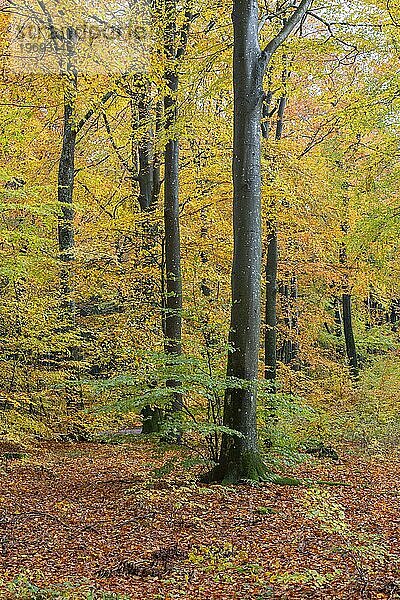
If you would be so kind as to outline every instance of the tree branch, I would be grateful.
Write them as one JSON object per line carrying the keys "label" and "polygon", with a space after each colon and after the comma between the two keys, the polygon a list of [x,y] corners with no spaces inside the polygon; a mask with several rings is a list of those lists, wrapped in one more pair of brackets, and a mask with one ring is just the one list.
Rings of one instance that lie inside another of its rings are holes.
{"label": "tree branch", "polygon": [[176,59],[182,58],[185,53],[187,46],[190,26],[193,21],[199,16],[199,13],[195,14],[193,12],[193,4],[192,0],[188,0],[185,9],[185,19],[179,33],[179,42],[178,47],[176,51]]}
{"label": "tree branch", "polygon": [[262,52],[262,56],[265,61],[266,66],[275,52],[282,44],[283,44],[292,32],[294,28],[298,25],[305,16],[312,4],[314,0],[302,0],[298,7],[286,22],[280,31],[267,45]]}
{"label": "tree branch", "polygon": [[[93,108],[91,108],[81,119],[76,126],[76,131],[77,133],[82,129],[85,124],[95,113],[97,109]],[[103,96],[100,102],[101,107],[102,106],[107,103],[107,102],[110,98],[114,98],[117,94],[116,90],[110,90]]]}
{"label": "tree branch", "polygon": [[106,130],[109,137],[110,142],[114,150],[116,155],[125,169],[130,173],[132,173],[132,169],[129,165],[127,160],[123,157],[120,151],[120,149],[116,144],[112,134],[110,126],[105,112],[102,113],[102,114]]}

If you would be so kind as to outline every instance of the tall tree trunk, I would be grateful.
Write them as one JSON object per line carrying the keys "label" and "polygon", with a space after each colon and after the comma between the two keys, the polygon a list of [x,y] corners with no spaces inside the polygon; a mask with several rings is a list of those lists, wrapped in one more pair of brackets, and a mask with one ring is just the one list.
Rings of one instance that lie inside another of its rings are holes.
{"label": "tall tree trunk", "polygon": [[[177,9],[176,0],[165,0],[165,8],[166,22],[164,34],[164,53],[166,61],[165,81],[167,90],[164,99],[164,107],[157,102],[156,111],[156,135],[161,130],[162,109],[164,108],[164,124],[167,140],[164,153],[164,225],[163,254],[161,263],[162,273],[162,327],[164,338],[164,350],[167,355],[179,357],[182,351],[181,341],[182,335],[182,292],[179,201],[179,142],[175,128],[177,116],[177,96],[179,81],[176,65],[185,52],[190,21],[192,17],[189,2],[186,7],[185,14],[186,21],[178,36],[176,17]],[[153,187],[153,200],[150,209],[155,206],[161,186],[159,154],[155,151],[153,161],[152,183]],[[151,416],[144,431],[151,430],[159,430],[164,411],[156,407],[152,409],[145,407],[146,412]],[[173,413],[182,409],[182,394],[178,391],[174,391],[171,406]],[[180,382],[175,379],[167,380],[167,386],[173,389],[180,386]],[[176,41],[179,36],[180,43],[176,49]]]}
{"label": "tall tree trunk", "polygon": [[283,339],[280,347],[277,352],[277,356],[282,363],[288,365],[295,359],[298,353],[298,331],[297,298],[298,294],[297,287],[297,279],[295,275],[290,276],[287,272],[286,277],[286,282],[279,285],[279,290],[282,307],[283,317]]}
{"label": "tall tree trunk", "polygon": [[[75,151],[77,132],[77,125],[75,121],[74,109],[77,90],[77,72],[74,64],[75,50],[77,35],[75,30],[69,26],[66,33],[67,62],[66,69],[63,74],[65,81],[62,149],[59,162],[58,175],[58,201],[61,210],[61,214],[58,219],[58,236],[60,268],[61,316],[63,326],[72,332],[76,327],[76,305],[74,297],[73,271],[74,255],[74,210],[73,203],[75,168]],[[68,408],[82,409],[84,406],[82,394],[69,385],[66,386],[66,400]],[[68,348],[68,358],[77,361],[82,360],[82,351],[79,342],[70,344]],[[79,381],[80,375],[79,367],[69,374],[68,379],[75,378]]]}
{"label": "tall tree trunk", "polygon": [[153,190],[152,207],[156,208],[158,201],[159,197],[161,188],[161,165],[160,154],[158,144],[159,139],[162,127],[162,117],[163,111],[162,102],[156,102],[155,127],[155,140],[153,150]]}
{"label": "tall tree trunk", "polygon": [[[179,203],[179,143],[175,129],[177,113],[177,94],[179,83],[176,67],[176,52],[175,48],[176,34],[176,0],[166,0],[165,4],[166,16],[165,43],[165,53],[167,62],[166,75],[167,92],[164,100],[165,122],[167,141],[165,149],[164,190],[165,259],[165,281],[166,293],[165,304],[166,308],[165,317],[165,336],[164,345],[166,354],[178,357],[181,353],[181,337],[182,323],[181,319],[182,303],[180,230]],[[173,409],[178,410],[182,401],[180,393],[174,393]],[[167,383],[172,388],[179,386],[179,382],[172,380]]]}
{"label": "tall tree trunk", "polygon": [[61,262],[60,279],[63,317],[69,325],[73,325],[75,316],[75,303],[73,298],[72,265],[74,258],[74,226],[73,222],[74,216],[73,202],[74,180],[75,149],[77,132],[74,120],[74,106],[77,87],[77,74],[73,62],[76,33],[72,28],[68,28],[67,32],[68,62],[65,77],[66,81],[64,95],[63,138],[58,173],[58,200],[62,214],[58,217],[58,231],[59,257]]}
{"label": "tall tree trunk", "polygon": [[[294,339],[292,339],[292,351],[290,360],[292,361],[297,358],[299,351],[299,323],[298,300],[298,284],[297,275],[293,274],[291,278],[290,289],[291,306],[292,318],[292,331],[294,335]],[[295,368],[299,368],[298,363]]]}
{"label": "tall tree trunk", "polygon": [[[151,213],[156,210],[159,197],[161,184],[160,169],[160,159],[157,147],[157,143],[160,132],[161,124],[162,108],[157,103],[155,119],[155,133],[148,127],[138,146],[138,162],[139,204],[142,212]],[[148,434],[160,432],[164,415],[162,407],[146,405],[141,412],[143,419],[142,434]],[[142,222],[142,226],[144,238],[144,248],[148,251],[150,263],[154,265],[154,258],[150,255],[160,235],[159,224],[149,219]],[[161,248],[161,309],[162,331],[165,339],[165,302],[166,298],[164,258],[165,250],[165,239],[162,237]],[[149,120],[149,105],[142,96],[138,104],[138,126]]]}
{"label": "tall tree trunk", "polygon": [[138,100],[137,104],[138,116],[138,126],[144,129],[138,144],[138,172],[139,194],[138,199],[140,207],[142,211],[148,211],[155,208],[154,201],[156,200],[154,192],[154,145],[153,132],[150,125],[150,107],[151,101],[149,97],[148,82],[143,82],[137,95]]}
{"label": "tall tree trunk", "polygon": [[285,276],[285,280],[280,282],[279,287],[279,293],[281,306],[281,310],[283,315],[282,323],[283,327],[283,339],[277,352],[278,360],[284,364],[288,364],[290,353],[290,331],[291,327],[290,318],[290,305],[289,286],[287,280],[288,275],[286,272]]}
{"label": "tall tree trunk", "polygon": [[[264,363],[265,367],[264,371],[265,379],[270,382],[270,391],[275,393],[276,389],[277,357],[277,283],[278,261],[278,235],[276,223],[269,222],[270,231],[267,240],[266,282],[265,326],[264,347]],[[276,128],[275,139],[277,142],[281,139],[283,131],[283,121],[286,104],[286,96],[282,96],[279,101],[278,114],[278,119]],[[268,130],[263,129],[263,133],[264,137],[268,134]]]}
{"label": "tall tree trunk", "polygon": [[258,0],[234,0],[233,12],[234,46],[233,69],[234,104],[233,181],[234,194],[233,201],[233,220],[234,246],[232,270],[232,295],[231,322],[229,340],[231,349],[228,355],[227,375],[237,382],[242,381],[241,385],[228,388],[225,395],[223,424],[228,428],[238,431],[240,435],[223,434],[219,464],[210,475],[211,479],[223,480],[234,482],[243,479],[259,480],[265,477],[265,469],[258,451],[256,416],[260,318],[261,240],[261,169],[260,162],[261,140],[261,109],[263,97],[263,76],[273,54],[286,39],[305,14],[312,0],[303,0],[279,32],[261,52],[258,41]]}
{"label": "tall tree trunk", "polygon": [[[350,289],[347,272],[345,272],[343,276],[343,282],[342,286],[343,290],[342,297],[342,311],[343,331],[345,340],[346,352],[348,361],[350,368],[350,374],[353,379],[357,379],[359,374],[358,361],[353,329],[352,318],[352,306]],[[347,261],[347,252],[345,243],[343,240],[340,250],[340,254],[339,258],[340,264],[346,267]],[[349,228],[347,221],[340,226],[345,236],[348,232]],[[347,206],[347,199],[345,199],[345,206]]]}
{"label": "tall tree trunk", "polygon": [[[145,129],[137,146],[137,178],[139,189],[138,201],[142,212],[151,213],[157,208],[161,185],[160,168],[160,159],[157,144],[161,128],[162,106],[157,102],[155,109],[155,132],[151,125],[151,103],[148,86],[143,84],[137,96],[137,126]],[[163,411],[161,407],[146,405],[141,412],[143,419],[142,434],[160,433],[163,419]],[[150,257],[150,264],[154,264],[154,259],[150,256],[160,234],[158,223],[149,219],[142,222],[142,227],[144,239],[143,245]],[[164,256],[165,242],[163,238],[161,257],[161,290],[162,330],[165,338],[165,300],[166,296],[164,288]]]}
{"label": "tall tree trunk", "polygon": [[232,272],[232,295],[231,324],[229,340],[231,350],[228,355],[227,376],[243,380],[241,387],[228,388],[225,396],[223,425],[240,432],[241,436],[223,435],[220,459],[221,478],[236,481],[242,478],[255,479],[263,475],[263,468],[258,453],[256,417],[256,408],[260,321],[260,279],[262,246],[261,241],[261,211],[260,126],[264,68],[258,42],[258,6],[256,0],[235,0],[233,13],[234,43],[233,75],[234,95],[233,184],[234,188],[233,215],[234,246]]}
{"label": "tall tree trunk", "polygon": [[272,231],[268,234],[267,243],[266,282],[265,328],[264,348],[265,352],[265,379],[271,383],[270,391],[275,393],[276,387],[277,349],[277,281],[278,259],[278,247],[277,230],[275,226]]}

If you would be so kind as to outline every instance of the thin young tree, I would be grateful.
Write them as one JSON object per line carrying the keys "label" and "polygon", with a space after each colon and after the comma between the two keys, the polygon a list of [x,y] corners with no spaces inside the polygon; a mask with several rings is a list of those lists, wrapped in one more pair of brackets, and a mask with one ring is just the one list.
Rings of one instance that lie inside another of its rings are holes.
{"label": "thin young tree", "polygon": [[[177,96],[179,85],[179,76],[177,67],[186,50],[188,32],[193,16],[191,8],[191,0],[186,3],[184,25],[178,30],[177,23],[177,0],[165,0],[165,16],[166,20],[164,36],[164,50],[166,62],[165,78],[166,82],[166,91],[164,103],[166,141],[164,161],[164,216],[165,238],[164,254],[165,258],[165,305],[164,328],[164,347],[166,354],[176,357],[181,355],[182,349],[182,287],[181,264],[180,226],[179,203],[179,141],[176,129],[177,111]],[[177,390],[174,394],[172,406],[173,410],[179,410],[182,402],[181,394]],[[167,382],[169,387],[174,388],[180,386],[178,381],[172,379]]]}
{"label": "thin young tree", "polygon": [[76,41],[76,32],[72,27],[68,27],[66,39],[67,55],[64,77],[65,81],[62,148],[59,162],[58,175],[58,200],[61,212],[58,221],[58,231],[59,253],[61,264],[60,278],[61,284],[62,305],[70,324],[74,325],[75,309],[75,303],[72,296],[72,270],[71,266],[74,259],[74,214],[73,203],[74,183],[75,151],[77,131],[74,121],[74,107],[77,88],[77,72],[74,63],[74,56]]}
{"label": "thin young tree", "polygon": [[[264,356],[264,363],[265,367],[264,371],[265,379],[270,382],[270,388],[273,393],[276,389],[277,357],[277,284],[278,262],[278,237],[277,224],[270,220],[267,240],[266,282],[265,317]],[[278,116],[275,133],[275,140],[278,141],[282,139],[284,113],[287,100],[285,92],[279,100],[278,109]],[[269,128],[263,127],[262,130],[264,139],[268,137]]]}

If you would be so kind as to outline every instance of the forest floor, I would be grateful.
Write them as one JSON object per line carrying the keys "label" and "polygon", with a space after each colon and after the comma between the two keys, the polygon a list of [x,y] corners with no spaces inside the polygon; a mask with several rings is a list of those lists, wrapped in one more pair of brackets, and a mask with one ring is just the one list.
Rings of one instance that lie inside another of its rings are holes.
{"label": "forest floor", "polygon": [[[340,461],[309,459],[291,471],[298,477],[349,483],[345,486],[307,485],[295,487],[270,485],[229,487],[198,485],[193,470],[184,469],[182,460],[171,452],[162,454],[152,443],[137,437],[130,442],[117,445],[90,443],[46,443],[33,450],[29,457],[0,465],[0,599],[93,598],[121,598],[105,592],[111,592],[133,600],[220,599],[260,600],[267,599],[400,599],[400,457],[396,455],[361,455],[350,448],[342,451]],[[104,590],[104,594],[89,595],[92,590]],[[19,575],[18,583],[10,584]]]}

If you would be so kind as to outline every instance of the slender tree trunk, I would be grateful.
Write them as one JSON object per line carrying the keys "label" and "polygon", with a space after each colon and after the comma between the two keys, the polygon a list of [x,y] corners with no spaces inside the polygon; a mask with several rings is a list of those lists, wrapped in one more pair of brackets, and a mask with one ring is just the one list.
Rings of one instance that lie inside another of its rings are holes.
{"label": "slender tree trunk", "polygon": [[279,103],[278,112],[276,131],[275,139],[279,141],[280,140],[282,139],[284,120],[284,116],[287,102],[287,98],[284,94],[280,99]]}
{"label": "slender tree trunk", "polygon": [[397,299],[393,299],[391,302],[390,319],[391,329],[394,333],[398,330],[398,326],[400,309],[400,301]]}
{"label": "slender tree trunk", "polygon": [[352,321],[352,308],[351,295],[345,292],[342,296],[343,320],[343,328],[346,347],[346,351],[351,371],[353,378],[357,378],[359,370],[358,367],[358,361],[354,335]]}
{"label": "slender tree trunk", "polygon": [[284,330],[283,331],[283,340],[280,348],[277,353],[280,361],[284,364],[289,365],[297,355],[298,351],[298,345],[296,341],[298,334],[298,319],[296,311],[297,293],[297,279],[295,275],[289,278],[289,274],[286,274],[287,282],[279,286],[280,297],[282,305]]}
{"label": "slender tree trunk", "polygon": [[[165,334],[164,347],[167,354],[178,357],[181,353],[181,342],[182,324],[181,320],[182,302],[180,229],[179,202],[179,143],[175,129],[177,113],[177,102],[176,97],[179,85],[179,81],[176,69],[176,52],[175,48],[176,32],[176,0],[166,0],[165,5],[166,12],[165,53],[167,62],[166,77],[167,92],[164,100],[165,122],[167,141],[165,149],[164,190],[165,259],[165,283],[166,291]],[[181,406],[182,399],[179,393],[174,394],[173,409],[178,410]],[[179,382],[171,380],[167,384],[173,388],[178,386]]]}
{"label": "slender tree trunk", "polygon": [[[271,230],[268,235],[267,242],[266,281],[265,327],[264,346],[265,355],[264,360],[265,368],[264,372],[266,380],[270,382],[270,391],[275,393],[276,389],[277,359],[277,283],[278,261],[278,239],[277,224],[270,222],[269,226]],[[278,113],[278,118],[275,136],[276,141],[281,140],[283,129],[283,121],[286,104],[286,97],[282,96],[279,102]],[[265,137],[265,129],[263,133]]]}
{"label": "slender tree trunk", "polygon": [[[69,26],[66,33],[67,60],[66,69],[63,74],[65,82],[62,149],[59,162],[58,175],[58,200],[62,214],[58,217],[58,237],[60,268],[61,316],[63,326],[70,331],[76,330],[76,305],[74,297],[73,270],[74,258],[74,210],[73,203],[75,168],[75,151],[77,132],[74,111],[77,88],[77,72],[74,64],[76,37],[76,31]],[[68,408],[82,409],[84,406],[82,394],[72,387],[67,385],[66,390],[66,400]],[[70,344],[68,348],[68,358],[77,361],[82,359],[82,351],[80,343]],[[79,369],[73,368],[67,379],[73,378],[79,380],[80,376]]]}
{"label": "slender tree trunk", "polygon": [[335,328],[335,333],[336,337],[341,337],[342,328],[343,324],[342,313],[340,309],[340,301],[339,299],[336,295],[333,299],[334,318]]}
{"label": "slender tree trunk", "polygon": [[[350,368],[350,374],[353,379],[357,379],[359,374],[357,353],[354,336],[352,320],[352,306],[350,289],[347,272],[345,272],[343,277],[342,310],[343,331],[345,340],[346,352],[348,361]],[[339,260],[341,265],[346,266],[347,262],[347,252],[345,243],[343,240],[340,250]],[[347,221],[340,226],[345,236],[350,228]],[[347,208],[347,199],[345,199],[344,203]]]}
{"label": "slender tree trunk", "polygon": [[268,139],[270,130],[270,117],[272,116],[271,111],[271,107],[273,96],[273,92],[269,88],[263,99],[262,110],[262,120],[261,125],[262,135],[264,139]]}
{"label": "slender tree trunk", "polygon": [[[160,132],[161,126],[162,108],[159,102],[156,106],[155,123],[155,133],[150,126],[151,114],[149,91],[147,87],[142,86],[138,98],[138,127],[145,127],[145,131],[138,144],[138,175],[139,193],[138,200],[142,212],[151,213],[156,209],[159,197],[161,184],[160,169],[160,157],[156,146]],[[148,434],[160,432],[164,415],[161,407],[146,405],[141,412],[143,419],[142,434]],[[144,239],[144,247],[150,254],[160,234],[158,224],[147,220],[142,223]],[[165,316],[164,263],[164,254],[165,242],[163,238],[162,243],[161,270],[161,288],[162,330],[165,337]],[[151,264],[154,264],[154,259],[150,258]]]}
{"label": "slender tree trunk", "polygon": [[[295,274],[291,276],[290,291],[291,304],[292,320],[292,331],[294,335],[294,339],[292,339],[292,351],[290,360],[293,361],[297,358],[299,351],[299,324],[298,301],[298,284],[297,275]],[[295,367],[298,368],[298,363]]]}
{"label": "slender tree trunk", "polygon": [[61,211],[58,221],[58,232],[59,254],[61,263],[60,276],[60,281],[63,316],[70,326],[74,324],[75,312],[75,303],[73,298],[72,267],[74,259],[74,214],[73,203],[74,181],[75,148],[76,142],[76,127],[74,121],[74,106],[77,87],[77,74],[73,62],[75,39],[76,35],[73,29],[69,28],[67,32],[68,56],[68,61],[66,73],[66,84],[64,95],[63,138],[58,173],[58,200]]}
{"label": "slender tree trunk", "polygon": [[155,125],[155,140],[153,150],[153,191],[152,206],[156,208],[158,201],[159,197],[161,188],[161,165],[160,154],[158,146],[158,141],[160,136],[162,125],[162,115],[163,111],[161,102],[157,102],[156,106]]}
{"label": "slender tree trunk", "polygon": [[137,96],[138,98],[137,108],[138,112],[138,126],[145,129],[138,144],[138,172],[139,194],[138,199],[140,207],[142,211],[148,211],[154,209],[154,145],[153,132],[150,126],[150,102],[148,85],[145,81],[141,86]]}
{"label": "slender tree trunk", "polygon": [[[160,134],[163,108],[165,117],[165,131],[167,138],[164,154],[164,235],[162,246],[161,275],[162,301],[162,329],[164,337],[164,350],[166,354],[177,357],[181,355],[182,322],[181,318],[182,306],[181,259],[180,238],[179,191],[179,143],[175,129],[177,114],[177,102],[176,97],[179,85],[179,80],[176,69],[177,55],[175,44],[177,36],[176,13],[176,0],[165,0],[166,22],[164,40],[164,52],[167,64],[165,75],[167,92],[164,98],[164,108],[160,102],[156,104],[156,137]],[[163,410],[157,407],[145,407],[143,411],[145,418],[143,429],[144,434],[159,431],[165,415]],[[149,210],[155,208],[161,188],[160,159],[158,151],[153,148],[152,167],[152,194]],[[182,406],[182,395],[177,391],[173,394],[172,411],[179,411]],[[179,381],[172,379],[166,382],[169,389],[181,386]]]}
{"label": "slender tree trunk", "polygon": [[277,347],[277,281],[278,259],[278,245],[277,232],[276,227],[268,235],[267,244],[266,281],[265,329],[264,347],[265,351],[265,379],[271,382],[271,391],[275,393],[276,387]]}
{"label": "slender tree trunk", "polygon": [[165,328],[166,332],[165,349],[167,353],[178,355],[181,353],[181,312],[182,306],[180,237],[178,191],[178,164],[179,148],[177,140],[170,140],[167,144],[165,155],[165,187],[164,196],[165,246],[166,290],[166,307]]}

